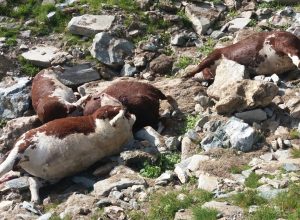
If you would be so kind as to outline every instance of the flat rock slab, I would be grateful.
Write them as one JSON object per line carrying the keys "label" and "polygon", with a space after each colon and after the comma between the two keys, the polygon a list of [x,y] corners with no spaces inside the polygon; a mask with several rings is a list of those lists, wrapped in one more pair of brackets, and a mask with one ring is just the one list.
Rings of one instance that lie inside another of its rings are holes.
{"label": "flat rock slab", "polygon": [[1,191],[3,192],[11,189],[20,189],[18,190],[29,188],[29,186],[28,177],[21,177],[7,181],[2,184],[1,183],[0,190]]}
{"label": "flat rock slab", "polygon": [[95,15],[85,14],[85,15],[74,17],[72,18],[67,27],[69,31],[73,34],[81,35],[86,36],[91,36],[96,34],[100,32],[108,30],[111,26],[114,20],[115,20],[115,16],[109,15]]}
{"label": "flat rock slab", "polygon": [[52,65],[54,61],[59,61],[54,63],[57,64],[55,65],[60,64],[59,60],[65,61],[64,57],[65,58],[68,54],[68,53],[62,51],[58,48],[51,46],[43,46],[42,45],[31,48],[29,51],[22,53],[22,57],[26,60],[37,66],[44,67],[48,67]]}
{"label": "flat rock slab", "polygon": [[130,187],[134,185],[146,185],[146,181],[140,176],[137,174],[125,174],[121,173],[123,174],[117,174],[106,179],[99,181],[98,182],[94,184],[94,191],[93,193],[98,196],[108,196],[110,192],[113,188],[117,188],[119,190],[124,189]]}
{"label": "flat rock slab", "polygon": [[243,216],[243,209],[237,206],[231,205],[225,202],[209,201],[211,202],[207,202],[201,206],[203,207],[201,208],[206,208],[215,209],[220,213],[222,214],[225,219],[231,219],[240,220],[244,219]]}
{"label": "flat rock slab", "polygon": [[83,64],[79,64],[71,67],[65,66],[63,67],[64,71],[55,72],[55,74],[60,82],[61,82],[65,85],[71,87],[76,87],[85,83],[101,79],[99,74],[98,71],[93,68],[90,63],[85,63]]}

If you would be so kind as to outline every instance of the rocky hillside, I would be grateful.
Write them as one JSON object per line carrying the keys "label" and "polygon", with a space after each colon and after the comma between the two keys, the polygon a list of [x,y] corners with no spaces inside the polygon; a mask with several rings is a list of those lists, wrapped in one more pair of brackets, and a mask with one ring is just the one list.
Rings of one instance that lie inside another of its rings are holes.
{"label": "rocky hillside", "polygon": [[300,38],[300,0],[197,0],[192,1],[160,0],[0,0],[0,144],[1,162],[12,148],[17,138],[26,131],[41,125],[32,107],[31,100],[31,81],[40,70],[60,65],[63,69],[56,77],[65,85],[71,88],[81,96],[101,91],[113,82],[127,78],[150,83],[177,101],[178,109],[173,110],[163,100],[160,111],[165,129],[159,133],[148,127],[136,133],[134,143],[125,147],[123,153],[102,160],[85,171],[44,187],[40,190],[41,204],[34,204],[30,202],[28,175],[21,172],[12,172],[13,178],[0,184],[0,219],[78,219],[159,220],[174,219],[178,220],[239,219],[267,220],[278,219],[300,219],[300,92],[299,69],[295,69],[282,74],[248,75],[247,67],[228,59],[222,60],[216,70],[216,76],[214,82],[181,77],[215,49],[236,43],[254,33],[273,31],[289,31]]}

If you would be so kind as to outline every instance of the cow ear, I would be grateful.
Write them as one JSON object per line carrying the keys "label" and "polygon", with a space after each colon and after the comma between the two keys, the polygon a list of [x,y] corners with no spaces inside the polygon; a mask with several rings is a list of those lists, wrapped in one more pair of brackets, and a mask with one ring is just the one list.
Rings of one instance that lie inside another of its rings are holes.
{"label": "cow ear", "polygon": [[115,127],[117,122],[120,118],[124,117],[125,113],[125,110],[123,109],[121,109],[117,115],[112,119],[111,119],[109,123],[110,123],[112,127]]}

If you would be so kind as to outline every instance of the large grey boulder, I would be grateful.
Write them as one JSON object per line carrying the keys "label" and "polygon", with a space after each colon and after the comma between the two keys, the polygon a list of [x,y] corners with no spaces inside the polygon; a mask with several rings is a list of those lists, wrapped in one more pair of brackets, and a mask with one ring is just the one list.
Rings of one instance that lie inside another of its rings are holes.
{"label": "large grey boulder", "polygon": [[254,145],[257,141],[257,132],[250,126],[246,123],[239,119],[232,116],[227,122],[221,125],[213,132],[209,133],[205,136],[201,142],[202,148],[207,151],[212,148],[222,147],[225,148],[230,147],[240,151],[247,152],[252,150]]}
{"label": "large grey boulder", "polygon": [[210,5],[212,4],[204,3],[200,3],[198,4],[189,4],[186,6],[185,11],[186,15],[193,25],[193,27],[197,34],[200,35],[205,34],[212,24],[219,18],[220,14],[221,13]]}
{"label": "large grey boulder", "polygon": [[1,82],[0,83],[0,118],[7,119],[11,119],[22,116],[30,107],[30,89],[28,85],[30,84],[30,80],[26,77],[16,78],[11,77],[7,77]]}
{"label": "large grey boulder", "polygon": [[92,46],[90,50],[92,56],[100,61],[100,62],[112,67],[120,67],[124,65],[124,59],[128,56],[132,55],[134,47],[134,45],[130,42],[124,39],[121,39],[115,38],[108,33],[104,32],[103,32],[96,34],[95,38],[94,38]]}
{"label": "large grey boulder", "polygon": [[67,29],[73,34],[88,36],[91,36],[103,31],[109,30],[115,18],[115,16],[109,15],[95,15],[85,14],[85,15],[74,17],[71,20],[68,24]]}
{"label": "large grey boulder", "polygon": [[68,86],[73,87],[81,85],[92,81],[99,80],[100,78],[98,71],[93,68],[90,63],[85,63],[81,64],[78,64],[71,67],[67,66],[63,66],[63,71],[55,71],[54,73],[57,77],[57,79],[65,85]]}
{"label": "large grey boulder", "polygon": [[26,60],[37,66],[44,67],[48,67],[52,65],[56,65],[64,63],[67,59],[67,57],[68,53],[62,51],[58,48],[52,46],[48,46],[40,45],[30,49],[30,50],[21,54],[22,57]]}

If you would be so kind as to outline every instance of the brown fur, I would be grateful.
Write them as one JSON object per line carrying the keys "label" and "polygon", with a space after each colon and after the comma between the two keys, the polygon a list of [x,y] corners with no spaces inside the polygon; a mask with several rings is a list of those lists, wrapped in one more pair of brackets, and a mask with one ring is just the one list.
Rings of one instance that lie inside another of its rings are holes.
{"label": "brown fur", "polygon": [[[185,75],[189,77],[196,75],[195,74],[202,71],[204,72],[204,77],[208,79],[215,74],[214,70],[209,69],[215,64],[216,61],[221,59],[223,55],[227,59],[235,61],[240,64],[244,65],[253,73],[255,68],[262,62],[267,58],[262,56],[258,53],[263,47],[265,39],[271,35],[275,34],[270,40],[270,44],[279,56],[284,56],[288,54],[295,55],[300,57],[300,40],[294,35],[288,32],[275,32],[262,32],[254,34],[248,37],[247,38],[229,46],[222,48],[216,49],[205,58],[195,69]],[[207,71],[211,72],[211,74],[207,74]]]}
{"label": "brown fur", "polygon": [[58,118],[62,118],[67,117],[68,114],[76,110],[77,108],[71,104],[64,104],[59,101],[58,97],[51,96],[55,89],[55,85],[53,81],[45,76],[45,75],[49,69],[45,69],[47,70],[43,70],[36,75],[32,83],[32,103],[33,107],[37,114],[40,120],[45,123]]}
{"label": "brown fur", "polygon": [[134,130],[137,130],[146,126],[156,127],[159,120],[159,107],[160,103],[159,100],[163,100],[168,99],[160,90],[149,84],[133,81],[120,81],[113,84],[99,94],[96,94],[92,96],[91,100],[88,101],[84,109],[84,115],[88,115],[91,114],[100,107],[101,103],[100,98],[101,93],[105,93],[120,101],[128,110],[131,113],[135,115],[137,119],[133,127]]}

